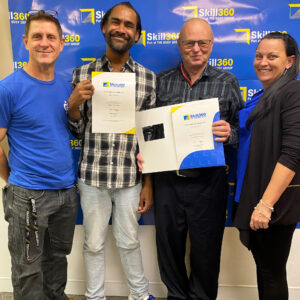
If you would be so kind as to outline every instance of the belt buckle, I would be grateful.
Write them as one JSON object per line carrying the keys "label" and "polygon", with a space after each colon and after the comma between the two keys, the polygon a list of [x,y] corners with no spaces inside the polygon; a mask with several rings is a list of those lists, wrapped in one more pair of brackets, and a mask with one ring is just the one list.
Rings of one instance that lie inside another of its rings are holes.
{"label": "belt buckle", "polygon": [[182,177],[188,177],[179,173],[180,171],[181,170],[176,170],[176,175]]}

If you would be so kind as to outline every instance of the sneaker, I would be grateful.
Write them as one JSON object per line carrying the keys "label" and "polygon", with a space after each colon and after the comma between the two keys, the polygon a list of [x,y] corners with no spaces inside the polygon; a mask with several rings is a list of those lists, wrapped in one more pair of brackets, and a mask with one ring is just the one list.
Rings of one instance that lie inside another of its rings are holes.
{"label": "sneaker", "polygon": [[141,297],[137,299],[136,298],[132,298],[134,297],[130,294],[128,297],[128,300],[154,300],[155,298],[153,295],[149,294]]}

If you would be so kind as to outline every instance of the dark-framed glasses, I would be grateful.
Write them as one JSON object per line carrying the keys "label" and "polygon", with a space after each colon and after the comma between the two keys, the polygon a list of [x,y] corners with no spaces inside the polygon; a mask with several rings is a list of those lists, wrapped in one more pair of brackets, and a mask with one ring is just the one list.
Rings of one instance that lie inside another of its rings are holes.
{"label": "dark-framed glasses", "polygon": [[208,49],[210,45],[212,40],[206,39],[204,40],[181,40],[182,44],[185,49],[190,50],[194,47],[194,46],[196,42],[201,50],[206,50]]}
{"label": "dark-framed glasses", "polygon": [[27,10],[27,14],[30,16],[33,16],[39,14],[46,14],[54,17],[57,18],[58,12],[54,10],[29,10],[28,12]]}

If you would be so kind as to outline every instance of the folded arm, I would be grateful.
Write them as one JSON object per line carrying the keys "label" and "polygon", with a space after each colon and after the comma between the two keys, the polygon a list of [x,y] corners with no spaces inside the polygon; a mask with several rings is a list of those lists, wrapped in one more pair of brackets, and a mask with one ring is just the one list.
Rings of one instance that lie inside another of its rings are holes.
{"label": "folded arm", "polygon": [[295,172],[287,167],[278,162],[275,167],[270,181],[262,197],[262,202],[259,202],[253,212],[251,217],[250,226],[254,231],[261,228],[264,229],[268,228],[272,213],[272,209],[292,180],[295,174]]}

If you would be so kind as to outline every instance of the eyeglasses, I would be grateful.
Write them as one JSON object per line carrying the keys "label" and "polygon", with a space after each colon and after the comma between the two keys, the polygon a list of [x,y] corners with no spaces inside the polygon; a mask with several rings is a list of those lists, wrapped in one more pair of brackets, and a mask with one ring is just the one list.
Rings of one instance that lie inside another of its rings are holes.
{"label": "eyeglasses", "polygon": [[54,17],[57,18],[58,12],[54,10],[29,10],[28,12],[27,10],[27,14],[30,16],[33,16],[39,14],[46,14]]}
{"label": "eyeglasses", "polygon": [[208,49],[211,42],[211,40],[181,40],[182,43],[184,48],[188,50],[191,50],[194,46],[196,42],[201,50],[206,50]]}

